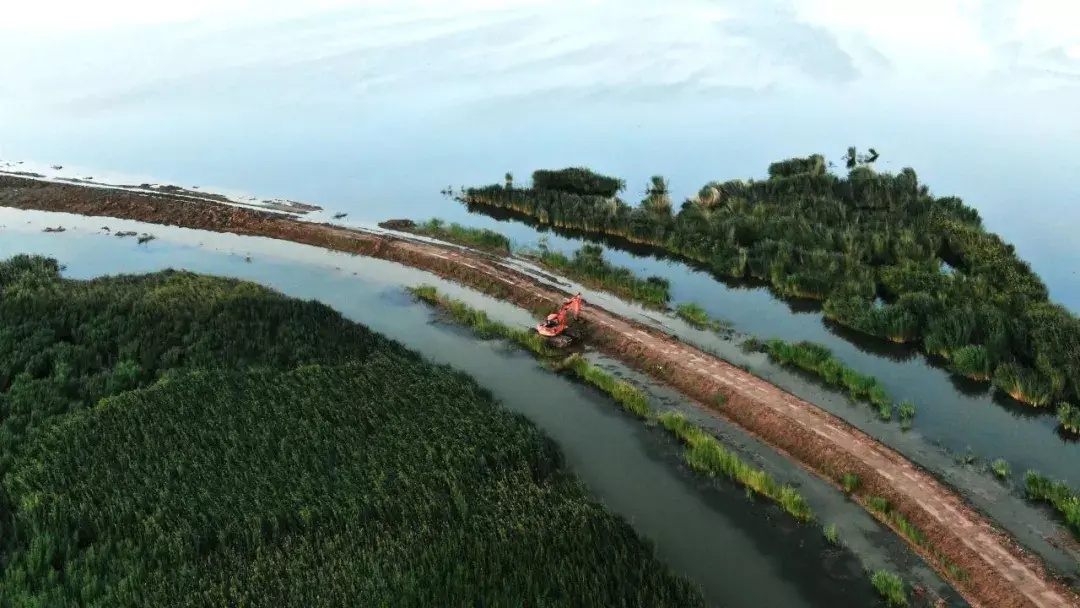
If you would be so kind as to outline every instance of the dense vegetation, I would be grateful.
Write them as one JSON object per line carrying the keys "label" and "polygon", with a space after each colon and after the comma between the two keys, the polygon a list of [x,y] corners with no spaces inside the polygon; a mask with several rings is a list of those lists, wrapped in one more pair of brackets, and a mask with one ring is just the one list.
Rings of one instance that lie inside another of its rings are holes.
{"label": "dense vegetation", "polygon": [[719,321],[710,317],[703,307],[695,303],[678,303],[675,308],[675,314],[680,318],[692,326],[698,329],[711,331],[719,333],[725,332],[731,328],[730,322],[723,321]]}
{"label": "dense vegetation", "polygon": [[[764,352],[775,362],[800,369],[813,374],[829,385],[845,389],[851,399],[866,402],[877,408],[880,418],[884,420],[891,420],[893,404],[883,385],[877,378],[860,373],[839,361],[827,347],[813,342],[803,341],[796,343],[789,343],[779,339],[771,339],[763,342],[752,338],[743,343],[743,349],[752,352]],[[900,420],[907,426],[915,415],[915,405],[909,401],[904,401],[899,406]]]}
{"label": "dense vegetation", "polygon": [[656,275],[641,279],[628,268],[613,265],[603,258],[603,248],[593,244],[585,244],[570,256],[552,250],[542,244],[537,254],[530,256],[548,268],[591,288],[607,291],[626,300],[640,303],[654,309],[665,309],[670,299],[670,282]]}
{"label": "dense vegetation", "polygon": [[510,253],[511,245],[509,238],[497,232],[490,230],[464,226],[457,223],[446,224],[444,220],[434,218],[416,225],[409,230],[416,234],[422,235],[457,244],[505,255]]}
{"label": "dense vegetation", "polygon": [[1080,494],[1075,493],[1063,482],[1055,482],[1043,475],[1035,471],[1028,471],[1025,475],[1025,483],[1026,495],[1030,500],[1045,502],[1049,504],[1062,515],[1068,528],[1076,538],[1080,540]]}
{"label": "dense vegetation", "polygon": [[[569,180],[544,182],[544,188],[518,188],[503,184],[466,190],[462,198],[468,203],[517,210],[547,225],[622,237],[706,265],[720,276],[766,282],[781,296],[823,300],[825,314],[835,322],[884,339],[919,344],[926,352],[946,359],[957,374],[989,381],[1016,399],[1039,406],[1080,397],[1080,320],[1063,307],[1049,302],[1046,286],[1009,244],[983,228],[978,213],[957,198],[933,196],[910,167],[895,174],[878,173],[871,167],[878,154],[859,156],[849,149],[846,175],[832,174],[821,155],[771,164],[767,179],[711,182],[674,212],[664,179],[655,176],[645,198],[638,206],[626,203],[609,190],[560,185]],[[575,183],[601,183],[614,178],[582,175]]]}
{"label": "dense vegetation", "polygon": [[626,523],[604,512],[565,469],[557,446],[525,420],[504,410],[469,377],[432,363],[317,303],[294,300],[249,283],[177,272],[76,281],[61,279],[55,261],[21,255],[0,264],[0,531],[0,606],[311,605],[702,605],[697,592],[662,566]]}

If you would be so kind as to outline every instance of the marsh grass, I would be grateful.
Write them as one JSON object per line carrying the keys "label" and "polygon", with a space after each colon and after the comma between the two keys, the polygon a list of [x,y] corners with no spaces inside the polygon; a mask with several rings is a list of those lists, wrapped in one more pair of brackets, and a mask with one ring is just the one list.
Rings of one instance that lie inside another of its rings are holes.
{"label": "marsh grass", "polygon": [[1066,524],[1074,537],[1080,539],[1080,495],[1075,493],[1063,482],[1055,482],[1034,470],[1028,470],[1025,475],[1025,487],[1026,495],[1029,500],[1045,502],[1049,504],[1063,516]]}
{"label": "marsh grass", "polygon": [[883,570],[877,570],[871,576],[871,581],[873,585],[889,606],[900,607],[908,605],[904,584],[902,580],[897,574]]}
{"label": "marsh grass", "polygon": [[785,511],[799,521],[813,521],[814,514],[805,499],[794,487],[780,484],[767,472],[754,468],[740,459],[737,455],[723,447],[714,437],[690,422],[681,413],[665,412],[657,418],[665,428],[685,443],[687,447],[684,458],[688,465],[696,471],[710,475],[726,477],[740,483],[749,491],[773,500]]}
{"label": "marsh grass", "polygon": [[492,230],[468,227],[455,223],[446,224],[445,220],[434,218],[425,222],[417,224],[412,231],[417,234],[438,239],[495,253],[506,255],[511,252],[511,244],[509,238]]}
{"label": "marsh grass", "polygon": [[731,329],[731,323],[727,321],[722,321],[711,318],[703,307],[695,303],[680,303],[675,306],[675,315],[697,329],[711,331],[718,333]]}
{"label": "marsh grass", "polygon": [[919,529],[901,513],[895,509],[889,501],[879,496],[870,495],[865,497],[866,504],[869,509],[879,514],[913,544],[931,554],[937,562],[947,569],[959,580],[966,580],[969,575],[931,544],[923,532]]}
{"label": "marsh grass", "polygon": [[995,475],[1000,479],[1005,480],[1011,475],[1011,468],[1008,462],[1002,458],[998,458],[993,461],[991,467]]}
{"label": "marsh grass", "polygon": [[670,282],[663,278],[652,276],[643,279],[639,277],[629,268],[613,265],[603,258],[603,248],[593,244],[584,245],[568,257],[560,252],[554,251],[541,244],[538,252],[525,255],[537,261],[549,269],[557,272],[588,287],[609,292],[626,300],[639,303],[649,308],[666,311],[670,297]]}
{"label": "marsh grass", "polygon": [[587,383],[593,385],[609,395],[623,407],[623,409],[642,418],[649,418],[652,413],[652,409],[645,394],[628,382],[619,380],[600,368],[591,364],[581,354],[575,354],[552,366],[558,371],[568,371]]}
{"label": "marsh grass", "polygon": [[[856,371],[836,359],[827,347],[808,341],[790,343],[777,339],[762,341],[751,338],[744,342],[743,349],[749,352],[764,352],[775,362],[809,372],[819,377],[828,385],[845,389],[852,400],[865,402],[875,407],[880,418],[887,421],[892,419],[892,402],[881,382],[875,378]],[[909,414],[914,416],[914,406],[912,402]]]}
{"label": "marsh grass", "polygon": [[838,532],[835,523],[831,523],[824,526],[823,531],[824,536],[829,543],[835,545],[839,544]]}
{"label": "marsh grass", "polygon": [[473,308],[461,301],[440,294],[435,287],[428,285],[405,288],[409,293],[419,300],[435,305],[449,315],[452,320],[468,327],[479,337],[487,339],[504,339],[523,347],[537,355],[550,355],[555,351],[543,336],[530,329],[515,328],[491,319],[486,312]]}
{"label": "marsh grass", "polygon": [[1059,403],[1057,414],[1059,422],[1062,428],[1073,434],[1080,434],[1080,408],[1066,402]]}

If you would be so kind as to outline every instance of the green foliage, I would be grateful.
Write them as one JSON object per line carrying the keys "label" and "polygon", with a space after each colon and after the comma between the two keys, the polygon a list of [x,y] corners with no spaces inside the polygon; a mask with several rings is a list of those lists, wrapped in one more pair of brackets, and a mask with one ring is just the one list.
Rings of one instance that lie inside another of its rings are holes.
{"label": "green foliage", "polygon": [[412,229],[414,233],[458,244],[505,255],[510,253],[511,245],[509,238],[491,230],[468,227],[455,223],[447,225],[442,219],[434,218],[418,224]]}
{"label": "green foliage", "polygon": [[[767,353],[773,361],[789,366],[796,367],[816,375],[829,385],[846,389],[852,399],[866,402],[874,406],[883,420],[890,420],[892,416],[892,403],[883,386],[876,378],[859,373],[836,359],[827,347],[813,342],[805,341],[793,344],[777,339],[772,339],[765,342],[744,343],[745,349],[760,349]],[[915,413],[913,404],[911,414]]]}
{"label": "green foliage", "polygon": [[642,392],[626,381],[618,380],[600,368],[590,364],[579,354],[575,354],[556,364],[555,369],[562,371],[569,371],[581,379],[607,393],[619,403],[625,410],[643,418],[651,417],[652,412],[647,398]]}
{"label": "green foliage", "polygon": [[[649,187],[649,196],[638,206],[615,198],[611,187],[598,194],[588,187],[508,189],[501,184],[467,190],[461,199],[470,205],[514,209],[543,224],[614,236],[656,247],[670,254],[709,268],[718,275],[764,282],[780,296],[823,299],[825,314],[838,323],[887,341],[919,343],[926,352],[952,359],[955,373],[981,379],[1002,377],[1003,390],[1034,406],[1080,397],[1080,361],[1074,346],[1080,343],[1080,320],[1066,309],[1049,303],[1047,287],[1007,242],[985,230],[977,212],[955,197],[934,197],[910,167],[894,174],[877,172],[870,167],[877,153],[859,155],[853,147],[847,153],[848,175],[829,174],[820,155],[784,160],[770,165],[768,179],[709,182],[673,215],[657,202],[667,196],[667,181]],[[1023,369],[1023,386],[1015,386],[1014,368]]]}
{"label": "green foliage", "polygon": [[1025,473],[1025,483],[1026,493],[1029,500],[1046,502],[1053,506],[1064,518],[1067,526],[1076,538],[1080,539],[1080,495],[1076,494],[1063,482],[1054,482],[1036,471],[1030,470]]}
{"label": "green foliage", "polygon": [[823,529],[823,533],[827,541],[831,544],[835,545],[839,543],[837,528],[834,522],[826,525]]}
{"label": "green foliage", "polygon": [[814,517],[812,511],[804,498],[792,487],[778,484],[767,472],[754,468],[740,459],[737,455],[726,449],[713,437],[687,420],[681,413],[665,412],[658,419],[668,431],[680,438],[687,446],[684,458],[688,465],[696,471],[710,475],[727,477],[741,484],[750,491],[766,497],[776,502],[787,512],[799,521],[812,521]]}
{"label": "green foliage", "polygon": [[1080,434],[1080,408],[1066,402],[1059,403],[1057,414],[1061,427],[1074,434]]}
{"label": "green foliage", "polygon": [[535,258],[545,266],[589,287],[604,290],[630,301],[638,302],[648,307],[664,310],[670,298],[670,283],[664,278],[653,276],[643,279],[639,278],[630,269],[610,264],[603,256],[603,248],[597,245],[585,244],[570,257],[543,247]]}
{"label": "green foliage", "polygon": [[0,597],[16,605],[281,605],[372,604],[433,605],[547,603],[701,606],[700,594],[657,562],[650,549],[624,522],[604,512],[565,469],[557,446],[527,421],[502,409],[487,392],[461,373],[425,362],[416,354],[317,303],[294,300],[250,283],[176,272],[75,281],[61,279],[56,261],[19,256],[0,264],[0,434],[3,474]]}
{"label": "green foliage", "polygon": [[874,587],[885,600],[888,606],[907,606],[908,604],[903,581],[899,576],[894,573],[883,570],[878,570],[873,573],[871,577],[871,581]]}
{"label": "green foliage", "polygon": [[560,170],[536,170],[532,175],[533,187],[538,190],[547,190],[587,196],[613,197],[625,188],[625,180],[602,175],[583,167],[573,167]]}
{"label": "green foliage", "polygon": [[857,475],[849,472],[843,474],[841,481],[841,484],[845,493],[851,494],[857,491],[861,485],[861,480]]}
{"label": "green foliage", "polygon": [[553,350],[547,339],[534,331],[512,327],[491,319],[484,311],[473,308],[461,301],[440,294],[435,287],[426,285],[406,288],[415,298],[438,307],[447,313],[455,322],[467,326],[479,337],[487,339],[505,339],[537,354],[546,355],[551,354]]}
{"label": "green foliage", "polygon": [[899,405],[899,413],[902,424],[906,427],[909,427],[916,413],[916,405],[910,400],[904,400]]}
{"label": "green foliage", "polygon": [[867,496],[866,501],[867,505],[873,510],[885,514],[889,513],[891,507],[888,501],[882,497],[874,496]]}
{"label": "green foliage", "polygon": [[730,327],[730,323],[718,321],[710,317],[703,307],[695,303],[680,303],[675,306],[675,314],[680,318],[692,326],[698,329],[716,332],[722,332]]}
{"label": "green foliage", "polygon": [[999,458],[992,461],[991,467],[995,475],[1000,479],[1007,479],[1011,473],[1011,468],[1008,462],[1004,458]]}

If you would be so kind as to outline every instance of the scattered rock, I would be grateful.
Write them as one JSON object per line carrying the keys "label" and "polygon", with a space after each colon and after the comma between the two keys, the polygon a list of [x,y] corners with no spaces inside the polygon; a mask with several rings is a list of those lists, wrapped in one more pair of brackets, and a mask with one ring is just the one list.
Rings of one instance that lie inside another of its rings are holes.
{"label": "scattered rock", "polygon": [[63,169],[63,166],[61,165],[53,165],[50,167],[54,170],[59,170]]}
{"label": "scattered rock", "polygon": [[121,231],[116,233],[116,237],[122,238],[132,236],[136,236],[138,232],[132,231]]}
{"label": "scattered rock", "polygon": [[416,225],[414,221],[406,219],[393,219],[377,224],[381,228],[392,230],[407,231],[413,229]]}
{"label": "scattered rock", "polygon": [[65,232],[66,230],[63,226],[59,226],[55,228],[49,227],[44,228],[44,232],[49,233],[54,233]]}
{"label": "scattered rock", "polygon": [[138,237],[137,244],[143,244],[156,239],[156,237],[150,234],[145,234]]}
{"label": "scattered rock", "polygon": [[249,256],[246,256],[244,261],[250,263],[252,260],[253,259]]}
{"label": "scattered rock", "polygon": [[348,214],[343,212],[340,212],[333,215],[333,219],[338,220],[345,218]]}
{"label": "scattered rock", "polygon": [[103,226],[101,229],[106,232],[110,232],[110,228],[107,226]]}

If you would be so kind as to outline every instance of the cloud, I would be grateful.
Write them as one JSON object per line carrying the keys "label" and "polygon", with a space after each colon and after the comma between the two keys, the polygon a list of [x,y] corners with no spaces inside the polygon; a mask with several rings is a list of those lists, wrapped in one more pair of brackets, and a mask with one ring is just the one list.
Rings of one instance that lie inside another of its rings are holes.
{"label": "cloud", "polygon": [[1020,88],[1035,84],[1074,87],[1080,70],[1080,33],[1069,24],[1080,23],[1080,4],[1061,0],[904,0],[667,0],[461,0],[451,3],[434,0],[294,0],[193,0],[173,2],[39,0],[13,5],[0,27],[0,98],[8,109],[92,112],[150,103],[215,104],[233,96],[293,103],[362,100],[383,96],[423,96],[434,100],[524,96],[651,100],[800,91],[809,87],[872,86],[892,80],[912,89],[985,83]]}

